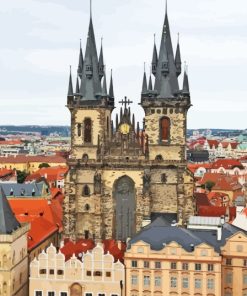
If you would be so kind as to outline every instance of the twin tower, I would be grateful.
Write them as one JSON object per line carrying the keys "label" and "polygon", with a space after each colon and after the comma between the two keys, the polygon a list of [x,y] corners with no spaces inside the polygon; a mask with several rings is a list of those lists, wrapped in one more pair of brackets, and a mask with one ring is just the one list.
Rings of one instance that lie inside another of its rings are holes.
{"label": "twin tower", "polygon": [[71,73],[70,74],[67,102],[67,106],[71,114],[71,154],[68,163],[70,169],[66,182],[66,195],[64,203],[64,236],[73,239],[87,238],[98,239],[115,239],[124,241],[132,236],[150,221],[159,215],[163,215],[182,224],[186,224],[188,217],[194,213],[193,192],[193,176],[187,171],[186,158],[186,136],[187,112],[191,105],[188,78],[185,70],[182,91],[179,87],[178,77],[181,73],[181,60],[179,43],[174,57],[167,12],[166,10],[159,53],[154,43],[152,62],[152,75],[147,83],[146,73],[144,73],[141,97],[141,105],[145,113],[144,124],[140,127],[135,118],[135,114],[131,114],[130,101],[126,98],[121,101],[123,106],[114,121],[111,114],[115,107],[115,101],[112,76],[108,91],[102,46],[98,57],[92,18],[90,18],[86,49],[84,57],[80,46],[78,72],[75,90],[73,87]]}

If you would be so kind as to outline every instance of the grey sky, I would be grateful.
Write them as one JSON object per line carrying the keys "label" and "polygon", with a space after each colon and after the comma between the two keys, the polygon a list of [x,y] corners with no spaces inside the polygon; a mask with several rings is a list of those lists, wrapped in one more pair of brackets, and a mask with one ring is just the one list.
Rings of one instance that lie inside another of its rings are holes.
{"label": "grey sky", "polygon": [[[71,63],[75,79],[78,61],[79,41],[81,37],[84,53],[89,19],[89,0],[0,0],[0,34],[1,38],[0,57],[0,124],[57,124],[66,125],[70,123],[69,111],[65,108],[69,67]],[[191,92],[193,106],[188,115],[188,128],[246,128],[247,96],[246,71],[247,63],[247,0],[171,0],[167,2],[174,50],[177,42],[177,32],[180,32],[180,38],[182,59],[188,61]],[[110,69],[113,67],[115,95],[118,101],[126,95],[135,102],[134,110],[141,121],[143,113],[138,105],[140,97],[144,60],[147,64],[147,71],[151,62],[153,42],[153,34],[156,33],[158,46],[159,46],[165,10],[165,0],[93,0],[93,16],[95,32],[99,51],[100,39],[103,35],[105,61],[109,79]]]}

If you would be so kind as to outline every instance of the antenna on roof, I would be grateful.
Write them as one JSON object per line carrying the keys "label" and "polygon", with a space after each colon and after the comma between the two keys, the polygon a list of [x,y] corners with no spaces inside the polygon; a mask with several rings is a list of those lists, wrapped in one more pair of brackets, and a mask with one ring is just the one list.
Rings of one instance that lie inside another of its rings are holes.
{"label": "antenna on roof", "polygon": [[92,0],[90,0],[90,18],[92,18]]}

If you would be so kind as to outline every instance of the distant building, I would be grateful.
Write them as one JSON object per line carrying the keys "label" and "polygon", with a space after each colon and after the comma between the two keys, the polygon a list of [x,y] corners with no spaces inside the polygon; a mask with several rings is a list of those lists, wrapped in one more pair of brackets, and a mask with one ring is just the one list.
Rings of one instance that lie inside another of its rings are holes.
{"label": "distant building", "polygon": [[57,251],[55,247],[51,245],[44,253],[44,251],[36,258],[31,262],[30,267],[29,295],[36,296],[56,295],[57,296],[104,296],[121,296],[125,295],[124,289],[125,285],[125,271],[124,266],[120,261],[114,262],[114,257],[110,254],[104,254],[104,250],[102,245],[98,244],[92,251],[82,254],[80,261],[76,256],[72,256],[67,262],[63,253]]}

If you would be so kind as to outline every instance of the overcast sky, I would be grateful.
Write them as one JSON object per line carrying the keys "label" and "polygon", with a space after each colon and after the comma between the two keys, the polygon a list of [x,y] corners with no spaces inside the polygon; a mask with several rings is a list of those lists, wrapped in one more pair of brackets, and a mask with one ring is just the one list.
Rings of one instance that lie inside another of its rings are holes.
{"label": "overcast sky", "polygon": [[[79,41],[81,37],[84,54],[89,20],[89,0],[0,0],[0,125],[13,124],[70,125],[70,112],[65,108],[68,83],[69,66],[71,63],[75,79],[78,61]],[[189,75],[192,101],[193,105],[188,114],[188,128],[247,128],[246,120],[247,108],[247,84],[246,80],[247,56],[247,0],[169,0],[168,5],[169,18],[174,50],[177,42],[177,32],[180,32],[180,39],[182,59],[189,64]],[[93,0],[93,20],[98,49],[100,45],[100,39],[103,35],[104,52],[108,78],[113,67],[115,96],[119,102],[125,95],[135,102],[133,109],[140,121],[143,114],[139,105],[144,61],[149,65],[151,61],[153,44],[153,34],[156,33],[159,46],[165,11],[165,0]]]}

